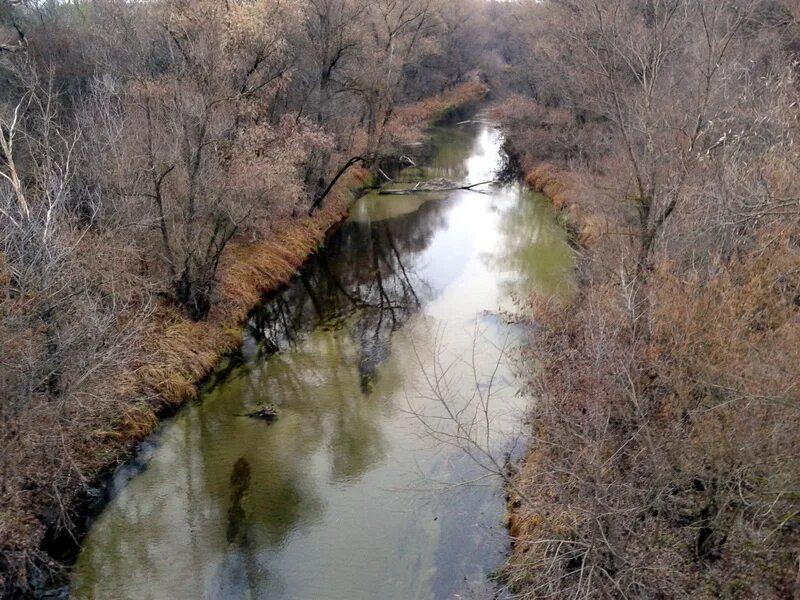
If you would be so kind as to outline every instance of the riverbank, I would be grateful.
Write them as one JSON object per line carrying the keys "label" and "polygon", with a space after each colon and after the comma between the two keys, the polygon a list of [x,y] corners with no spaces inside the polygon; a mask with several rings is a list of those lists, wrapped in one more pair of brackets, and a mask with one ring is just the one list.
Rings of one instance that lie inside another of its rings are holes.
{"label": "riverbank", "polygon": [[[268,293],[286,284],[336,225],[346,217],[349,206],[371,178],[366,170],[355,168],[339,180],[321,208],[309,217],[303,217],[278,225],[262,243],[234,241],[223,256],[220,266],[217,299],[206,321],[195,322],[166,302],[158,301],[145,323],[128,342],[137,348],[138,360],[98,390],[91,406],[67,407],[70,411],[55,415],[49,406],[34,406],[19,417],[10,440],[3,440],[6,463],[2,489],[0,523],[0,598],[26,597],[31,587],[40,590],[52,588],[68,552],[74,530],[81,530],[84,506],[92,500],[85,493],[129,456],[136,445],[156,428],[161,417],[173,413],[179,406],[196,397],[198,384],[213,370],[223,356],[238,347],[250,310]],[[488,92],[482,85],[472,81],[425,103],[399,108],[394,115],[405,135],[417,135],[452,109],[477,102]],[[56,430],[60,438],[61,461],[43,460],[54,442],[48,437]]]}
{"label": "riverbank", "polygon": [[[800,318],[796,279],[800,255],[786,230],[769,228],[731,256],[678,260],[665,249],[645,274],[636,271],[638,233],[635,203],[615,196],[616,183],[625,176],[616,163],[599,161],[596,170],[559,158],[550,122],[538,108],[527,129],[504,113],[508,149],[531,187],[548,195],[565,216],[579,244],[578,293],[568,306],[557,306],[540,298],[531,298],[527,308],[536,327],[524,356],[529,372],[531,447],[514,484],[528,501],[512,496],[509,529],[515,548],[503,575],[508,586],[521,597],[589,597],[603,590],[628,597],[790,598],[797,592],[796,563],[800,546],[796,498],[782,490],[795,489],[799,470],[792,449],[798,446],[796,381],[800,380],[800,357],[795,340],[800,336]],[[685,239],[694,234],[691,218],[673,223],[672,239]],[[541,154],[549,146],[556,159]]]}

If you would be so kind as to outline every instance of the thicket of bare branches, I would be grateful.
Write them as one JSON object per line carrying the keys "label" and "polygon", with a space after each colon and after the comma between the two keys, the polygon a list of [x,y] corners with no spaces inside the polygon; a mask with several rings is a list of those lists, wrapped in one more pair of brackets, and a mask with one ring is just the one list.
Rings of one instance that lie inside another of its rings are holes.
{"label": "thicket of bare branches", "polygon": [[800,359],[797,342],[800,337],[800,190],[797,185],[798,85],[796,8],[792,2],[675,0],[629,1],[567,0],[519,5],[520,23],[531,33],[528,53],[539,61],[529,89],[497,110],[507,130],[510,150],[519,158],[534,185],[549,192],[570,215],[577,235],[588,247],[580,262],[581,291],[570,307],[558,308],[536,298],[533,310],[542,327],[531,342],[531,362],[540,366],[532,376],[533,449],[517,484],[523,488],[513,528],[517,551],[506,575],[521,597],[622,598],[793,598],[798,592],[800,463],[794,450],[800,443]]}

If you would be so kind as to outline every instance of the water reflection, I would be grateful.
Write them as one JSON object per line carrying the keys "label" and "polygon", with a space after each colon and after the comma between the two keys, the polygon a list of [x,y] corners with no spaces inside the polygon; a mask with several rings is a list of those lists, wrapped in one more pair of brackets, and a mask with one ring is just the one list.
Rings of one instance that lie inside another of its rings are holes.
{"label": "water reflection", "polygon": [[349,221],[333,236],[326,251],[315,257],[298,277],[298,283],[254,313],[249,329],[253,338],[261,342],[260,351],[274,352],[291,349],[304,334],[317,328],[338,329],[347,324],[346,330],[358,348],[357,362],[361,389],[367,395],[372,388],[377,370],[390,353],[391,334],[400,328],[422,307],[423,303],[436,295],[445,283],[419,274],[420,259],[434,235],[445,223],[443,215],[451,205],[443,200],[424,204],[415,211],[375,222]]}
{"label": "water reflection", "polygon": [[[511,295],[535,289],[555,294],[572,257],[547,205],[509,185],[484,194],[469,193],[363,197],[354,207],[351,218],[289,288],[254,312],[242,353],[228,360],[203,389],[202,400],[184,409],[163,432],[145,471],[125,485],[91,530],[72,579],[75,598],[161,599],[238,598],[321,600],[445,598],[485,582],[485,573],[499,563],[508,544],[501,524],[502,492],[495,483],[487,487],[455,487],[445,496],[430,492],[430,481],[455,483],[476,477],[476,468],[463,454],[426,439],[408,408],[426,379],[419,359],[438,351],[459,359],[472,353],[477,322],[483,324],[478,368],[487,370],[511,325],[485,317],[508,307]],[[448,128],[438,133],[422,168],[404,170],[397,181],[425,176],[474,181],[488,179],[500,156],[497,133],[485,128]],[[509,383],[491,418],[520,429],[512,414],[520,405],[507,364],[498,375]],[[281,408],[278,421],[270,425],[241,416],[268,402]],[[457,382],[468,390],[473,377],[466,362],[453,370]],[[504,448],[511,440],[498,428],[498,444]],[[423,406],[433,416],[437,407]]]}
{"label": "water reflection", "polygon": [[259,593],[259,570],[250,547],[252,543],[249,534],[249,526],[244,504],[251,484],[251,470],[248,461],[242,457],[235,461],[230,479],[231,499],[228,511],[226,539],[228,544],[218,578],[220,583],[217,592],[217,597],[226,598],[237,598],[246,597],[246,592]]}
{"label": "water reflection", "polygon": [[573,267],[573,255],[564,249],[564,230],[552,217],[552,210],[546,198],[532,193],[520,185],[512,185],[509,193],[519,195],[521,201],[515,204],[514,210],[506,211],[501,215],[500,225],[504,241],[487,259],[494,268],[501,269],[512,275],[504,280],[509,295],[517,295],[533,290],[542,295],[567,300],[574,291],[574,282],[570,274]]}

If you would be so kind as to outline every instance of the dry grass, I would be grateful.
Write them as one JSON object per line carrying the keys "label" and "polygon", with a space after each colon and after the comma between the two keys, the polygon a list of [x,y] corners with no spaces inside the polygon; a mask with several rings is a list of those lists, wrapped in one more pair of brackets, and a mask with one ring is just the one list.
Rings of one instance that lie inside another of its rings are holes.
{"label": "dry grass", "polygon": [[488,87],[479,81],[473,80],[457,86],[437,96],[415,103],[398,108],[395,112],[387,125],[385,133],[386,141],[389,146],[400,147],[417,143],[421,141],[424,132],[417,125],[422,122],[434,122],[443,118],[456,109],[478,103],[485,98],[489,91]]}
{"label": "dry grass", "polygon": [[523,170],[526,184],[535,191],[545,194],[551,201],[556,209],[567,215],[571,227],[575,229],[577,242],[582,245],[588,247],[595,246],[601,238],[609,232],[611,228],[608,216],[600,211],[589,211],[581,200],[589,195],[588,190],[585,185],[575,174],[546,163],[530,165],[523,163]]}
{"label": "dry grass", "polygon": [[353,169],[342,178],[327,199],[323,209],[312,216],[278,226],[267,241],[254,244],[234,243],[224,258],[220,270],[219,298],[206,321],[195,323],[174,308],[163,308],[156,326],[144,342],[151,360],[138,370],[142,380],[170,404],[178,405],[197,396],[196,384],[215,368],[221,356],[235,350],[241,343],[243,327],[250,311],[266,293],[288,283],[305,261],[319,246],[331,226],[345,217],[352,198],[352,191],[363,188],[369,175],[362,169]]}

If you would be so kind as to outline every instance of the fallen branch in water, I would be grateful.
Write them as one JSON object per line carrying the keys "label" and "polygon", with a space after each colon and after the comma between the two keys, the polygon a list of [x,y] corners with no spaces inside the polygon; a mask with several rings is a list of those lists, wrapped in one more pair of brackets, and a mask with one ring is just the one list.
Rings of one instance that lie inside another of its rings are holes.
{"label": "fallen branch in water", "polygon": [[497,122],[485,119],[469,119],[456,123],[456,126],[460,126],[472,124],[483,124],[491,126],[497,126]]}
{"label": "fallen branch in water", "polygon": [[378,195],[408,195],[417,193],[432,192],[445,192],[461,190],[472,190],[477,187],[483,185],[496,183],[495,179],[467,185],[458,185],[450,181],[443,179],[436,179],[425,182],[418,182],[413,188],[400,190],[394,189],[381,189]]}

